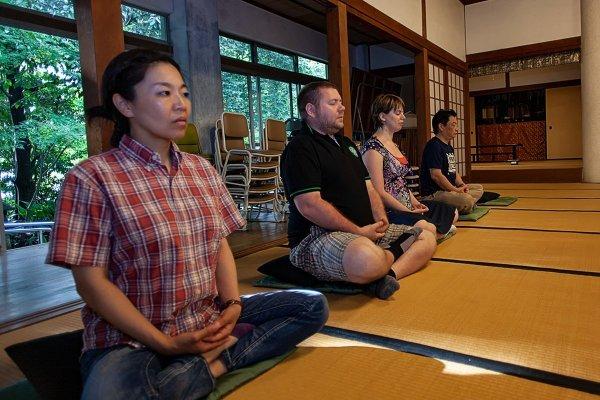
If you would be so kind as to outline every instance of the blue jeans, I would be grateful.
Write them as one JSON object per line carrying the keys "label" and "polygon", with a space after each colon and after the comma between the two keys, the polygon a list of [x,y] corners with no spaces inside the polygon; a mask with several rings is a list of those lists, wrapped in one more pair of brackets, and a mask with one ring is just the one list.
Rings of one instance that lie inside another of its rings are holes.
{"label": "blue jeans", "polygon": [[[203,357],[197,355],[163,356],[148,348],[136,349],[128,346],[120,345],[104,349],[89,350],[83,354],[81,361],[81,369],[84,386],[82,399],[197,399],[207,395],[214,389],[215,381]],[[242,337],[231,347],[222,353],[221,358],[229,372],[287,352],[304,339],[319,331],[328,318],[328,308],[326,298],[321,293],[304,290],[284,291],[242,296],[243,310],[238,322],[253,324],[254,329]]]}

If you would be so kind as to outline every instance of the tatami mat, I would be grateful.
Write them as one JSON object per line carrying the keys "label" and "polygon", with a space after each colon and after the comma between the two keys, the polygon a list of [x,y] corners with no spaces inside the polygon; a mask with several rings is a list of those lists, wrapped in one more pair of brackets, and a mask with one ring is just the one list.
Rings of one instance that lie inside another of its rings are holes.
{"label": "tatami mat", "polygon": [[494,263],[555,269],[583,271],[600,273],[600,237],[595,234],[590,234],[538,231],[481,229],[458,229],[453,238],[442,243],[438,246],[434,258],[486,263]]}
{"label": "tatami mat", "polygon": [[239,388],[224,398],[228,400],[247,399],[327,399],[331,400],[372,399],[517,399],[592,399],[593,395],[507,375],[502,375],[489,371],[410,354],[375,348],[352,347],[348,348],[301,348],[280,364],[251,382]]}
{"label": "tatami mat", "polygon": [[[522,209],[529,210],[533,209],[542,210],[564,210],[587,211],[596,211],[600,212],[600,199],[551,199],[523,198],[519,198],[516,202],[508,206],[501,207],[507,209]],[[501,208],[499,207],[493,206],[493,208]]]}
{"label": "tatami mat", "polygon": [[600,308],[597,303],[600,298],[600,279],[584,276],[502,268],[485,268],[462,264],[433,261],[426,269],[401,280],[401,289],[388,301],[378,301],[364,295],[346,296],[329,296],[330,310],[329,326],[404,340],[460,353],[600,382]]}
{"label": "tatami mat", "polygon": [[558,189],[554,190],[544,189],[500,189],[496,191],[503,196],[513,196],[521,198],[555,198],[560,199],[581,198],[600,199],[600,189],[591,189],[579,190],[575,189],[571,190],[565,189]]}
{"label": "tatami mat", "polygon": [[[402,280],[400,290],[388,301],[381,301],[365,295],[328,295],[330,310],[329,326],[404,340],[471,355],[600,382],[600,279],[594,277],[526,270],[484,267],[455,263],[432,261],[425,269]],[[256,267],[262,263],[287,253],[288,249],[274,248],[238,260],[241,293],[255,293],[266,289],[252,287],[251,282],[259,276]]]}
{"label": "tatami mat", "polygon": [[264,263],[287,254],[289,254],[289,248],[279,247],[274,247],[269,249],[261,251],[245,257],[240,258],[235,260],[237,268],[240,293],[243,294],[248,294],[275,290],[273,289],[258,287],[253,287],[252,283],[259,278],[264,276],[257,271],[257,268]]}
{"label": "tatami mat", "polygon": [[484,228],[484,227],[499,228],[545,230],[553,230],[571,232],[589,232],[600,233],[600,212],[595,213],[593,212],[584,213],[571,211],[555,212],[549,211],[538,211],[512,210],[496,208],[491,210],[488,214],[476,222],[464,221],[458,221],[457,226]]}

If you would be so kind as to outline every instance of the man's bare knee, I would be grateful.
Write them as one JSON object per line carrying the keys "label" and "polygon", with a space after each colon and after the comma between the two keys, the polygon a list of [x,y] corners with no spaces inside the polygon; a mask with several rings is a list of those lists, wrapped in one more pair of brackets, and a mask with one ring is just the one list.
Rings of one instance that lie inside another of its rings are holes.
{"label": "man's bare knee", "polygon": [[436,233],[436,229],[435,225],[425,220],[419,220],[418,222],[413,225],[421,228],[425,231],[428,231],[435,234]]}
{"label": "man's bare knee", "polygon": [[345,250],[343,258],[343,266],[350,281],[357,283],[367,283],[377,279],[385,275],[389,269],[384,251],[367,238],[361,237],[352,241]]}

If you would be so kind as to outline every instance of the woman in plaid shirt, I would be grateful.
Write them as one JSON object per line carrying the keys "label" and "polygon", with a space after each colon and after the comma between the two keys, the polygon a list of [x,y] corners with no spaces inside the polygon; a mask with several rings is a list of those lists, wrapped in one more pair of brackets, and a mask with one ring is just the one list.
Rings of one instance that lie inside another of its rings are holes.
{"label": "woman in plaid shirt", "polygon": [[173,141],[184,135],[190,110],[189,93],[177,64],[169,57],[147,50],[132,50],[121,54],[111,61],[103,75],[102,106],[90,111],[90,117],[101,116],[114,121],[113,149],[84,161],[67,173],[57,205],[56,219],[47,262],[71,269],[79,292],[86,304],[82,312],[84,327],[84,345],[81,361],[84,399],[106,398],[115,399],[153,398],[196,399],[212,392],[216,378],[225,373],[286,352],[322,327],[328,316],[327,302],[321,294],[310,291],[290,291],[239,296],[235,263],[226,236],[245,223],[216,171],[202,157],[180,152]]}

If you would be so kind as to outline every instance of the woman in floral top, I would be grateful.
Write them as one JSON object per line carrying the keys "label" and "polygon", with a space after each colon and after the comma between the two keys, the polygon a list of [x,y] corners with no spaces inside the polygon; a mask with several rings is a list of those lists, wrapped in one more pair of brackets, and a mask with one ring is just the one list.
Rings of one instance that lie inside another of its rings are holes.
{"label": "woman in floral top", "polygon": [[393,140],[394,133],[400,131],[404,122],[404,103],[400,97],[390,94],[384,94],[377,97],[371,107],[371,114],[376,130],[372,136],[364,145],[361,151],[363,160],[370,174],[373,185],[380,195],[387,209],[390,223],[418,226],[437,234],[439,238],[456,229],[453,224],[457,220],[458,216],[456,209],[443,203],[432,201],[419,202],[408,188],[406,183],[405,176],[413,174],[408,161]]}

